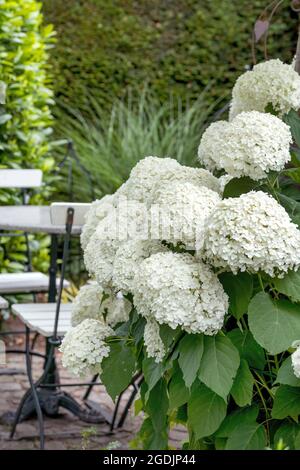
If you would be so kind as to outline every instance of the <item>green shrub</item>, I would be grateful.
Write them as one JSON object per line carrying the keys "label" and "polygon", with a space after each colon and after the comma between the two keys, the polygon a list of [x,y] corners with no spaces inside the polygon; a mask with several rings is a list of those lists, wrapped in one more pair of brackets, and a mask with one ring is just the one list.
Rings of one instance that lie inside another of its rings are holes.
{"label": "green shrub", "polygon": [[[43,17],[41,13],[41,4],[35,0],[0,0],[0,78],[6,85],[6,100],[0,111],[0,127],[1,133],[0,156],[0,168],[41,168],[46,175],[53,166],[53,160],[49,155],[49,136],[51,132],[52,118],[49,106],[54,103],[47,73],[48,49],[52,44],[53,29],[51,25],[42,26]],[[9,240],[5,238],[1,240],[0,253],[0,268],[5,271],[20,270],[24,259],[24,243],[20,240]],[[37,255],[34,259],[36,265],[45,269],[47,265],[47,250],[45,246],[45,240],[39,242],[32,240],[33,249]],[[1,190],[0,195],[0,204],[13,204],[20,203],[20,199],[15,191]],[[47,196],[47,191],[36,196],[31,200],[42,204]]]}
{"label": "green shrub", "polygon": [[[72,140],[81,162],[92,175],[95,183],[95,196],[101,197],[105,194],[114,192],[128,178],[131,168],[142,158],[148,155],[167,156],[175,158],[183,164],[194,166],[196,162],[197,149],[205,123],[212,111],[213,107],[206,104],[207,92],[203,93],[191,106],[184,107],[179,99],[171,99],[163,104],[147,90],[140,95],[138,105],[130,99],[126,102],[117,99],[110,112],[103,109],[97,98],[90,96],[89,101],[89,110],[84,117],[79,110],[65,106],[63,111],[58,111],[58,120],[57,131],[60,137]],[[81,169],[74,166],[75,174],[74,185],[75,195],[78,200],[91,200],[91,190],[88,179],[83,175]]]}
{"label": "green shrub", "polygon": [[[211,91],[211,102],[229,92],[235,79],[251,61],[251,32],[255,19],[267,4],[268,0],[176,0],[100,0],[44,0],[44,10],[47,20],[54,24],[58,34],[58,42],[51,56],[52,65],[55,72],[55,94],[80,110],[87,108],[87,90],[96,95],[102,107],[109,108],[116,98],[124,96],[129,89],[141,90],[146,80],[153,92],[157,93],[160,98],[168,99],[170,92],[182,98],[188,94],[192,99],[196,99],[205,86],[214,79],[214,86]],[[278,56],[287,61],[291,60],[294,50],[297,21],[287,3],[275,16],[269,37],[270,48],[269,52],[271,57]]]}

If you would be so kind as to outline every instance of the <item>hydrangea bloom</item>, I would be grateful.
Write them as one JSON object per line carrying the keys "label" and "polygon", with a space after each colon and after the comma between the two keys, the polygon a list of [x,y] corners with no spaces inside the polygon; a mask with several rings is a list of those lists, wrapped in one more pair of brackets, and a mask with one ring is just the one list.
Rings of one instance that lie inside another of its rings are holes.
{"label": "hydrangea bloom", "polygon": [[249,111],[254,110],[264,112],[270,103],[274,109],[281,116],[293,109],[297,111],[300,107],[300,77],[293,67],[293,65],[283,63],[278,59],[274,59],[255,65],[252,70],[246,72],[238,78],[233,89],[230,113],[230,120],[243,111]]}
{"label": "hydrangea bloom", "polygon": [[154,318],[159,324],[167,324],[174,329],[179,326],[190,333],[203,333],[212,335],[221,329],[228,306],[228,299],[216,275],[204,264],[188,254],[170,252],[154,254],[142,262],[133,282],[133,301],[138,313],[147,318]]}
{"label": "hydrangea bloom", "polygon": [[172,182],[165,186],[161,186],[153,198],[153,202],[159,210],[159,238],[170,242],[175,245],[180,242],[188,249],[195,249],[196,244],[202,236],[204,225],[207,218],[215,208],[221,199],[218,193],[203,186],[198,187],[188,182]]}
{"label": "hydrangea bloom", "polygon": [[297,378],[300,378],[300,342],[298,341],[293,344],[294,347],[295,345],[296,349],[292,355],[291,356],[292,362],[292,366],[294,373]]}
{"label": "hydrangea bloom", "polygon": [[180,169],[180,164],[174,159],[165,157],[165,158],[150,156],[139,161],[131,171],[129,179],[126,182],[119,190],[119,194],[128,198],[129,199],[138,201],[143,203],[147,201],[154,184],[165,174],[170,174],[175,173]]}
{"label": "hydrangea bloom", "polygon": [[290,269],[297,269],[300,265],[300,232],[295,224],[291,222],[289,216],[285,210],[275,199],[263,192],[252,191],[237,198],[229,198],[222,201],[211,216],[207,225],[204,246],[204,256],[213,266],[229,269],[234,273],[241,271],[257,272],[261,270],[272,276],[286,272]]}
{"label": "hydrangea bloom", "polygon": [[81,288],[72,305],[72,327],[77,325],[86,319],[95,319],[105,324],[112,326],[119,322],[128,320],[131,307],[131,303],[120,294],[116,295],[112,292],[106,291],[96,282],[92,282],[85,285]]}
{"label": "hydrangea bloom", "polygon": [[148,214],[144,205],[134,201],[123,200],[99,223],[86,248],[84,254],[84,259],[86,267],[92,277],[95,277],[96,281],[105,288],[111,287],[111,283],[113,272],[113,266],[117,249],[126,241],[132,239],[149,239]]}
{"label": "hydrangea bloom", "polygon": [[164,345],[160,335],[159,329],[159,325],[156,321],[152,319],[148,319],[144,331],[144,342],[146,350],[148,357],[153,357],[157,363],[162,361],[166,353]]}
{"label": "hydrangea bloom", "polygon": [[275,116],[267,113],[260,113],[255,111],[241,113],[230,122],[222,121],[211,124],[206,130],[203,135],[199,146],[198,153],[199,160],[210,170],[219,169],[224,169],[230,175],[235,177],[248,176],[254,180],[264,179],[270,170],[276,171],[280,171],[290,159],[290,154],[289,149],[292,142],[292,136],[289,127],[285,123]]}
{"label": "hydrangea bloom", "polygon": [[84,260],[86,268],[91,276],[95,278],[99,284],[106,288],[111,287],[111,282],[113,270],[113,264],[116,252],[121,243],[119,240],[113,239],[107,239],[103,238],[102,233],[97,230],[92,236],[88,244],[84,253]]}
{"label": "hydrangea bloom", "polygon": [[157,180],[152,189],[150,193],[149,199],[152,204],[153,198],[158,190],[163,187],[172,183],[184,183],[186,182],[192,184],[197,187],[205,187],[210,189],[213,191],[220,192],[219,181],[211,172],[206,169],[200,168],[194,168],[186,166],[180,165],[178,171],[172,173],[170,172],[163,175]]}
{"label": "hydrangea bloom", "polygon": [[104,312],[104,316],[107,324],[113,327],[118,323],[124,322],[128,321],[130,312],[132,308],[131,302],[125,298],[121,292],[119,292],[115,295],[111,292],[109,296],[103,301],[102,308]]}
{"label": "hydrangea bloom", "polygon": [[161,243],[155,240],[130,240],[125,243],[117,250],[113,267],[113,284],[116,289],[126,292],[130,292],[135,274],[139,268],[141,262],[152,254],[168,250]]}
{"label": "hydrangea bloom", "polygon": [[101,200],[96,200],[92,203],[89,211],[86,216],[86,221],[83,227],[81,235],[81,245],[84,251],[91,237],[95,231],[99,222],[104,219],[113,208],[113,204],[114,196],[112,195],[105,195]]}
{"label": "hydrangea bloom", "polygon": [[100,308],[103,296],[103,289],[96,282],[92,282],[81,287],[77,295],[72,304],[72,326],[75,326],[82,322],[85,319],[96,319],[103,322],[103,316]]}
{"label": "hydrangea bloom", "polygon": [[102,359],[109,355],[110,350],[109,346],[104,342],[106,338],[114,334],[113,329],[94,319],[86,319],[68,332],[64,338],[60,349],[63,354],[62,359],[63,366],[70,370],[75,376],[84,376],[90,373],[93,374],[100,371]]}
{"label": "hydrangea bloom", "polygon": [[181,165],[176,160],[169,158],[160,158],[151,156],[145,158],[138,162],[136,166],[132,170],[129,178],[125,184],[118,190],[118,197],[124,197],[151,205],[153,195],[159,187],[163,186],[173,181],[189,182],[199,186],[205,186],[215,191],[219,191],[218,179],[207,170],[199,168],[194,168]]}

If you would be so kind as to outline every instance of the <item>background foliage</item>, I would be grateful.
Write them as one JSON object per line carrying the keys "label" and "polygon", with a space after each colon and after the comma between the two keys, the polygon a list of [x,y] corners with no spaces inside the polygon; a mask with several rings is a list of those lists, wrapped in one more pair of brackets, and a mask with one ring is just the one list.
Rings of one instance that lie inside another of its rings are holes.
{"label": "background foliage", "polygon": [[[53,31],[50,25],[46,26],[42,25],[43,18],[40,12],[41,4],[34,0],[0,0],[0,78],[7,85],[6,92],[6,100],[0,111],[1,142],[0,149],[0,168],[41,168],[46,175],[53,166],[53,159],[49,157],[49,142],[48,137],[51,132],[52,119],[49,106],[53,103],[52,92],[49,87],[49,82],[47,71],[48,49],[52,42]],[[2,237],[0,249],[0,267],[2,271],[11,271],[23,269],[25,243],[20,239],[10,240]],[[44,270],[47,266],[47,252],[45,240],[38,242],[36,238],[32,243],[33,249],[39,256],[34,258],[34,263]],[[21,202],[19,195],[14,191],[2,190],[0,194],[0,204],[16,204]],[[33,200],[42,203],[47,196],[47,191],[35,196]]]}
{"label": "background foliage", "polygon": [[[92,92],[102,107],[109,108],[116,98],[122,98],[129,89],[141,91],[146,80],[152,92],[156,93],[159,98],[165,99],[169,97],[170,91],[185,100],[187,94],[193,99],[197,98],[203,88],[213,81],[214,85],[209,95],[210,103],[229,92],[235,80],[251,62],[250,41],[254,21],[269,2],[263,0],[149,0],[44,0],[44,13],[47,21],[53,23],[58,35],[58,42],[51,54],[51,61],[55,76],[55,91],[56,95],[78,109],[83,110],[88,106],[87,91]],[[280,12],[276,14],[269,36],[269,52],[271,57],[279,57],[283,60],[290,61],[295,53],[297,21],[287,1]]]}
{"label": "background foliage", "polygon": [[[85,167],[92,175],[95,183],[94,188],[96,197],[101,197],[105,194],[115,192],[120,185],[127,180],[131,169],[138,161],[147,154],[174,157],[184,165],[194,166],[201,134],[210,115],[215,106],[207,106],[207,96],[211,90],[204,91],[193,104],[185,108],[184,104],[177,98],[167,100],[163,103],[146,89],[140,95],[138,105],[132,103],[130,99],[126,101],[116,100],[111,110],[104,110],[96,97],[89,95],[89,109],[84,113],[71,106],[63,106],[57,113],[58,120],[56,130],[62,140],[66,135],[73,143],[79,157]],[[74,179],[73,184],[77,200],[91,201],[90,183],[78,166],[74,165],[73,170]],[[57,153],[63,157],[64,147],[57,147]],[[67,177],[63,180],[67,183]]]}

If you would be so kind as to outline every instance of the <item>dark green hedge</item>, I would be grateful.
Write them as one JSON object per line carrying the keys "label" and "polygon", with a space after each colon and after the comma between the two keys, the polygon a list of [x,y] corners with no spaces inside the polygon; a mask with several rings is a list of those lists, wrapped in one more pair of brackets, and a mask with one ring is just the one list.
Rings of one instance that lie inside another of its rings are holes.
{"label": "dark green hedge", "polygon": [[[266,0],[157,0],[44,0],[44,12],[47,22],[53,23],[58,35],[57,47],[52,51],[52,62],[55,75],[55,90],[57,96],[63,98],[82,109],[85,104],[85,97],[88,90],[96,91],[103,106],[108,107],[115,97],[122,97],[129,88],[140,90],[147,80],[155,92],[164,99],[171,93],[185,97],[187,93],[193,97],[197,96],[203,87],[215,80],[210,95],[212,100],[223,96],[247,64],[251,64],[250,42],[251,30],[255,19],[269,1]],[[271,30],[270,39],[270,56],[278,56],[285,60],[291,60],[295,47],[295,35],[297,23],[287,3],[285,7],[275,17],[276,21]]]}

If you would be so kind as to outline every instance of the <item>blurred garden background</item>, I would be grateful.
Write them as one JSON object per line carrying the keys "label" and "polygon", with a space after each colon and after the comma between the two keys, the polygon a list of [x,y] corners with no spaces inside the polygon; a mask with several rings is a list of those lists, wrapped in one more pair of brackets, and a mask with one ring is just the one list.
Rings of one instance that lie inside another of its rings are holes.
{"label": "blurred garden background", "polygon": [[[265,0],[246,1],[242,0],[45,0],[41,3],[34,0],[0,0],[0,79],[6,86],[6,99],[1,105],[0,123],[1,127],[0,168],[42,168],[46,184],[40,194],[34,195],[31,202],[67,199],[68,168],[58,176],[56,169],[67,153],[68,142],[72,141],[80,162],[92,174],[94,195],[99,197],[116,190],[128,176],[136,161],[147,155],[171,156],[188,165],[195,165],[196,150],[202,131],[210,120],[230,99],[229,93],[236,78],[251,65],[251,33],[255,20],[266,5]],[[277,11],[269,32],[269,57],[279,57],[288,63],[292,60],[297,34],[296,12],[284,7]],[[21,241],[2,238],[0,249],[0,270],[9,272],[21,270],[25,259],[24,248]],[[82,171],[75,161],[73,176],[73,200],[91,201],[90,181],[82,176]],[[48,238],[35,237],[32,241],[34,267],[46,271],[48,267]],[[1,190],[0,204],[16,203],[17,194]]]}

